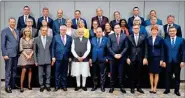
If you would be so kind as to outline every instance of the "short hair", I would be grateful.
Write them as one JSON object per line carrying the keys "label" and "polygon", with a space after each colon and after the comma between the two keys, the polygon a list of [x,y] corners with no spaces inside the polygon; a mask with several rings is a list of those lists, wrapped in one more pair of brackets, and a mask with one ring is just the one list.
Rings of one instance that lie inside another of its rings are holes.
{"label": "short hair", "polygon": [[60,30],[62,27],[66,27],[66,25],[64,24],[60,26]]}
{"label": "short hair", "polygon": [[119,11],[115,11],[114,14],[115,17],[115,13],[121,14],[120,13]]}
{"label": "short hair", "polygon": [[26,23],[29,19],[33,24],[33,19],[32,18],[28,18],[27,20],[26,18]]}
{"label": "short hair", "polygon": [[139,9],[139,7],[135,7],[134,6],[133,11],[136,9],[140,10]]}
{"label": "short hair", "polygon": [[7,20],[10,21],[12,19],[16,21],[17,20],[13,17],[11,17]]}
{"label": "short hair", "polygon": [[100,8],[97,8],[96,11],[99,9],[102,11],[104,11]]}
{"label": "short hair", "polygon": [[29,6],[27,6],[27,5],[23,7],[23,9],[26,8],[30,9]]}
{"label": "short hair", "polygon": [[156,15],[156,11],[155,10],[151,10],[150,13],[153,12],[155,12]]}
{"label": "short hair", "polygon": [[152,19],[156,18],[157,20],[157,16],[152,16],[151,19]]}
{"label": "short hair", "polygon": [[120,27],[122,27],[118,24],[116,24],[115,23],[114,28],[118,25]]}
{"label": "short hair", "polygon": [[153,30],[157,30],[158,31],[159,30],[157,25],[153,25],[155,26],[152,26],[151,31]]}
{"label": "short hair", "polygon": [[172,26],[168,28],[170,29],[168,30],[173,29],[178,30],[173,26]]}
{"label": "short hair", "polygon": [[43,11],[45,10],[49,10],[46,6],[45,8],[44,6]]}
{"label": "short hair", "polygon": [[140,24],[142,23],[141,18],[139,17],[135,17],[133,21],[133,24],[135,24],[135,20],[139,20]]}
{"label": "short hair", "polygon": [[168,14],[167,19],[171,17],[175,19],[175,16],[173,15],[169,15]]}
{"label": "short hair", "polygon": [[66,23],[67,25],[67,21],[70,21],[72,24],[72,20],[70,19],[66,19],[65,25]]}
{"label": "short hair", "polygon": [[99,29],[103,32],[103,29],[100,27],[96,28]]}
{"label": "short hair", "polygon": [[40,28],[41,32],[43,28],[47,28],[48,30],[48,27],[43,27],[43,26]]}
{"label": "short hair", "polygon": [[81,14],[81,11],[79,10],[75,10],[75,13],[78,12]]}

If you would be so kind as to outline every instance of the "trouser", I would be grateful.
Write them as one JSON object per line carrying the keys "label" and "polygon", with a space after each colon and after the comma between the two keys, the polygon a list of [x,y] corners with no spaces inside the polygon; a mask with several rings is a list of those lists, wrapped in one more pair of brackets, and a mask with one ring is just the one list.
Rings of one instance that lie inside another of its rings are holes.
{"label": "trouser", "polygon": [[46,87],[50,87],[50,83],[51,73],[51,65],[50,64],[46,64],[44,65],[39,65],[38,68],[39,81],[40,87],[42,87],[43,89],[44,85],[44,81],[46,78],[45,85]]}

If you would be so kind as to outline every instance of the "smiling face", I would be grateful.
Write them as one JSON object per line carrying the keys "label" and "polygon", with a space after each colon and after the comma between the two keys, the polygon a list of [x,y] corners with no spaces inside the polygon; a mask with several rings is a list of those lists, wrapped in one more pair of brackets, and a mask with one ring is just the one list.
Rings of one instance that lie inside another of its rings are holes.
{"label": "smiling face", "polygon": [[57,14],[58,18],[62,18],[63,14],[63,12],[60,8],[57,12]]}
{"label": "smiling face", "polygon": [[118,24],[114,26],[114,31],[116,34],[120,34],[121,33],[121,29],[120,24],[119,26]]}
{"label": "smiling face", "polygon": [[31,30],[29,28],[25,28],[24,31],[24,35],[26,36],[30,36],[31,34]]}
{"label": "smiling face", "polygon": [[134,16],[138,16],[139,14],[139,8],[134,8],[133,10],[133,14]]}
{"label": "smiling face", "polygon": [[49,9],[47,8],[43,8],[43,12],[42,10],[43,16],[44,16],[48,17],[49,15]]}
{"label": "smiling face", "polygon": [[173,28],[169,28],[169,33],[170,37],[175,37],[177,32],[176,28],[174,26]]}
{"label": "smiling face", "polygon": [[114,18],[117,20],[121,19],[120,18],[120,13],[119,12],[115,12],[114,14]]}
{"label": "smiling face", "polygon": [[9,25],[11,28],[15,28],[16,24],[16,20],[12,18],[13,19],[9,19]]}
{"label": "smiling face", "polygon": [[75,11],[74,16],[77,20],[79,17],[80,19],[81,15],[80,11]]}
{"label": "smiling face", "polygon": [[63,25],[61,26],[60,27],[60,34],[62,35],[66,35],[67,29],[67,27]]}
{"label": "smiling face", "polygon": [[103,14],[103,12],[101,8],[98,8],[96,11],[97,16],[102,16]]}
{"label": "smiling face", "polygon": [[133,28],[133,30],[134,34],[138,34],[140,30],[140,27],[138,25],[134,25]]}
{"label": "smiling face", "polygon": [[72,22],[69,18],[66,22],[66,26],[69,27],[73,26],[72,25]]}
{"label": "smiling face", "polygon": [[96,36],[97,38],[101,38],[103,35],[103,33],[102,28],[98,27],[97,29]]}
{"label": "smiling face", "polygon": [[169,24],[173,24],[175,20],[175,18],[173,17],[168,17],[167,22]]}
{"label": "smiling face", "polygon": [[48,31],[48,28],[46,27],[41,27],[41,34],[42,36],[46,36]]}
{"label": "smiling face", "polygon": [[93,21],[93,29],[97,29],[98,27],[98,22],[97,21]]}

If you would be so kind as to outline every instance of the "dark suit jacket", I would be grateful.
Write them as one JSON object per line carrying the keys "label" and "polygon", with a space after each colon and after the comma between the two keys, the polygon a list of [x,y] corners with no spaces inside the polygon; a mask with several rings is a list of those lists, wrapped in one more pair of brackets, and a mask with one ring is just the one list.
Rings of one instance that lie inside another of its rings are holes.
{"label": "dark suit jacket", "polygon": [[[177,25],[178,24],[173,24],[173,25],[177,30],[177,34],[175,34],[179,37],[183,37],[182,36],[181,26]],[[165,25],[164,26],[165,38],[168,37],[169,37],[169,33],[167,32],[167,28],[168,24],[167,24]]]}
{"label": "dark suit jacket", "polygon": [[112,20],[110,23],[112,29],[114,29],[114,27],[116,24],[120,24],[115,21],[117,20]]}
{"label": "dark suit jacket", "polygon": [[153,40],[151,35],[148,39],[147,37],[148,52],[148,59],[154,58],[157,57],[161,59],[159,60],[164,60],[164,42],[163,38],[162,38],[158,36],[157,36],[155,40],[154,45],[153,44]]}
{"label": "dark suit jacket", "polygon": [[[43,16],[39,18],[37,22],[37,26],[38,32],[42,26],[42,20],[44,19]],[[53,18],[52,20],[49,16],[48,18],[48,25],[51,29],[53,24]]]}
{"label": "dark suit jacket", "polygon": [[[17,28],[19,31],[23,29],[21,28],[25,28],[26,26],[25,22],[24,21],[24,15],[23,15],[19,17],[18,20],[17,24]],[[29,18],[31,18],[33,21],[33,26],[31,27],[36,28],[36,25],[35,18],[29,15],[28,19]]]}
{"label": "dark suit jacket", "polygon": [[53,33],[53,35],[60,34],[60,26],[66,24],[66,21],[63,17],[61,21],[63,23],[60,24],[58,19],[54,20],[53,23],[52,29]]}
{"label": "dark suit jacket", "polygon": [[1,33],[1,46],[2,56],[15,57],[17,56],[19,49],[19,31],[17,30],[15,30],[17,37],[17,38],[16,40],[12,33],[11,29],[8,27],[4,29],[3,29]]}
{"label": "dark suit jacket", "polygon": [[95,37],[91,39],[91,48],[92,52],[91,50],[92,54],[91,52],[92,57],[91,55],[92,61],[93,62],[97,61],[97,60],[101,62],[106,62],[104,61],[108,58],[107,55],[107,46],[108,38],[104,37],[102,37],[101,42],[100,46],[99,44],[98,46],[97,37]]}
{"label": "dark suit jacket", "polygon": [[[128,20],[128,25],[130,29],[133,25],[134,16],[130,17]],[[145,26],[145,22],[143,17],[139,16],[141,20],[142,23],[140,24],[143,26]]]}
{"label": "dark suit jacket", "polygon": [[[76,23],[76,18],[72,19],[72,27],[73,29],[77,29],[78,27]],[[81,18],[80,19],[84,21],[85,27],[86,29],[87,27],[87,23],[85,19]]]}
{"label": "dark suit jacket", "polygon": [[128,46],[129,44],[128,53],[128,58],[130,58],[131,62],[133,62],[137,60],[138,61],[142,62],[143,59],[148,57],[147,44],[147,40],[145,35],[141,34],[139,34],[138,44],[136,47],[135,38],[134,40],[134,35],[129,35],[128,40]]}
{"label": "dark suit jacket", "polygon": [[117,43],[117,39],[115,33],[111,34],[110,34],[108,38],[109,40],[108,39],[108,44],[107,45],[110,56],[110,59],[114,59],[114,55],[117,54],[121,54],[122,55],[122,59],[125,60],[127,56],[126,57],[126,53],[128,49],[127,36],[123,33],[119,33],[121,34],[120,37],[119,46]]}
{"label": "dark suit jacket", "polygon": [[94,20],[97,20],[98,22],[98,24],[101,28],[102,26],[103,31],[105,27],[105,25],[106,23],[110,21],[109,20],[107,17],[103,16],[102,17],[102,21],[100,26],[100,23],[98,17],[99,16],[96,16],[92,18],[91,23],[91,29],[94,27],[92,25]]}
{"label": "dark suit jacket", "polygon": [[[140,25],[140,32],[139,30],[140,34],[145,34],[143,35],[148,36],[147,32],[144,26]],[[133,28],[132,26],[129,30],[130,34],[134,34],[133,29]]]}
{"label": "dark suit jacket", "polygon": [[71,52],[72,37],[71,37],[67,35],[66,34],[67,39],[66,40],[66,44],[64,45],[62,41],[61,36],[62,35],[58,34],[53,37],[52,46],[52,58],[55,57],[57,61],[58,60],[62,60],[63,59],[68,60],[71,53],[70,50]]}
{"label": "dark suit jacket", "polygon": [[185,55],[184,54],[185,50],[184,39],[180,37],[176,37],[175,45],[173,48],[171,44],[171,39],[172,38],[169,37],[165,38],[164,42],[164,46],[165,52],[164,50],[165,56],[165,62],[170,63],[172,63],[173,60],[175,64],[176,63],[185,62]]}

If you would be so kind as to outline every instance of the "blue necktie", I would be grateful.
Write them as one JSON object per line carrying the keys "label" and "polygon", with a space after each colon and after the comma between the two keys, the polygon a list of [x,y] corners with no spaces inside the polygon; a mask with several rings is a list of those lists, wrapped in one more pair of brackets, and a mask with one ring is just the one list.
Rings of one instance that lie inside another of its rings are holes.
{"label": "blue necktie", "polygon": [[171,44],[174,49],[175,43],[175,41],[173,37],[172,40]]}
{"label": "blue necktie", "polygon": [[98,38],[98,45],[100,48],[100,38]]}

